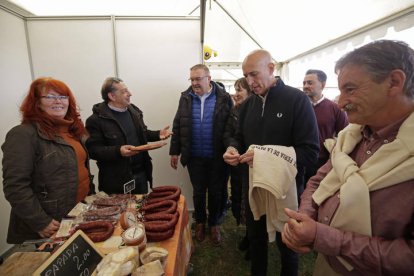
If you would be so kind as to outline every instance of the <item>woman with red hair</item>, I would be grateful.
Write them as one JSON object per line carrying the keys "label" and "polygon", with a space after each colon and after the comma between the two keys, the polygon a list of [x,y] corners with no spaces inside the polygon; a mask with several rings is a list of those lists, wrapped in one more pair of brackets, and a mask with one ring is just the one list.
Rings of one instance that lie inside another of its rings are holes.
{"label": "woman with red hair", "polygon": [[11,212],[8,232],[7,243],[19,244],[29,239],[36,239],[50,237],[59,229],[61,219],[66,216],[73,207],[90,193],[95,192],[89,168],[89,159],[84,144],[87,133],[80,117],[74,96],[68,86],[61,81],[51,78],[39,78],[33,81],[20,109],[22,116],[22,123],[9,131],[2,146],[3,154],[3,188],[5,196],[11,205]]}

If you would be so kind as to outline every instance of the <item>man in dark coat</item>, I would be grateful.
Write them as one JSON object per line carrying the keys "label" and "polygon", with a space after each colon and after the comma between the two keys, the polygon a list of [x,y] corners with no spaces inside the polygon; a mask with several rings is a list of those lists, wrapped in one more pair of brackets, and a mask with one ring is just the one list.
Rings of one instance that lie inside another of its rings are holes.
{"label": "man in dark coat", "polygon": [[143,194],[148,193],[148,182],[152,187],[152,166],[151,159],[147,151],[140,151],[134,150],[134,146],[144,145],[149,142],[167,139],[171,134],[167,127],[162,130],[153,131],[148,129],[144,122],[142,111],[136,106],[130,103],[131,94],[124,82],[120,79],[115,77],[109,77],[104,82],[101,92],[104,102],[93,105],[93,113],[86,121],[86,127],[91,137],[87,140],[86,145],[91,158],[97,160],[97,164],[99,169],[99,190],[103,191],[109,194],[117,194],[124,193],[124,184],[132,180],[135,180],[135,189],[130,192],[134,194]]}
{"label": "man in dark coat", "polygon": [[[250,145],[275,145],[293,147],[296,154],[297,167],[296,184],[299,195],[304,188],[304,171],[306,166],[311,166],[316,162],[319,150],[318,132],[315,115],[307,96],[298,89],[285,85],[281,79],[274,76],[275,67],[270,54],[264,50],[256,50],[249,54],[245,59],[242,66],[243,73],[251,89],[256,94],[247,99],[239,109],[239,123],[234,138],[223,157],[226,163],[234,166],[240,163],[246,163],[253,167],[254,151],[247,151]],[[246,213],[246,222],[251,255],[251,275],[267,275],[268,237],[266,225],[266,215],[261,216],[259,220],[255,221],[249,204]],[[281,275],[298,275],[298,255],[281,242],[280,232],[276,232],[276,241],[281,254]]]}

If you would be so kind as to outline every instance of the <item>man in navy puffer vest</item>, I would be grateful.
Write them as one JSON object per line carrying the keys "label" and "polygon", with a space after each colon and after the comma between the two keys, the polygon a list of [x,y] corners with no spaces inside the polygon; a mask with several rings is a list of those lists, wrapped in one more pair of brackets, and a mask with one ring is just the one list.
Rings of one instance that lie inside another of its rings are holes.
{"label": "man in navy puffer vest", "polygon": [[[196,239],[201,243],[205,237],[205,225],[207,221],[210,228],[211,240],[214,245],[221,245],[221,235],[218,221],[222,208],[223,187],[227,184],[227,167],[222,157],[225,150],[222,139],[225,125],[231,109],[232,103],[230,95],[221,89],[216,83],[212,81],[208,67],[202,64],[197,64],[190,69],[190,76],[191,86],[185,91],[181,93],[178,109],[173,122],[173,135],[170,148],[171,164],[172,168],[177,169],[179,156],[182,165],[187,166],[193,189],[193,199],[195,211],[196,231]],[[208,190],[208,219],[206,209],[206,200]]]}

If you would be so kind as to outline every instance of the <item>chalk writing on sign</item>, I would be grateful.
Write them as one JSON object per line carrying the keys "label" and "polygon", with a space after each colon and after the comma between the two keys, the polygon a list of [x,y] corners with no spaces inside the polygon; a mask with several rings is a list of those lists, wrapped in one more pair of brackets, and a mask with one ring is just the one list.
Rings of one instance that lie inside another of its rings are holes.
{"label": "chalk writing on sign", "polygon": [[79,229],[70,239],[66,241],[64,245],[57,250],[42,266],[37,269],[33,275],[48,276],[73,276],[71,275],[87,276],[91,275],[103,257],[92,241]]}

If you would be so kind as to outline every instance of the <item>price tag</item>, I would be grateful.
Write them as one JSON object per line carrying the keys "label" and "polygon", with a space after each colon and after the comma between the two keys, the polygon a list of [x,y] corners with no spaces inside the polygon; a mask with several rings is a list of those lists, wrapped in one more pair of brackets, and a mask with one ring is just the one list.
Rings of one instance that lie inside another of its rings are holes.
{"label": "price tag", "polygon": [[92,274],[103,257],[103,256],[95,246],[93,242],[80,230],[79,230],[69,239],[43,264],[32,274],[36,276],[70,276],[74,275],[85,276],[93,275]]}
{"label": "price tag", "polygon": [[135,181],[134,179],[124,184],[124,194],[130,193],[131,191],[135,189]]}

